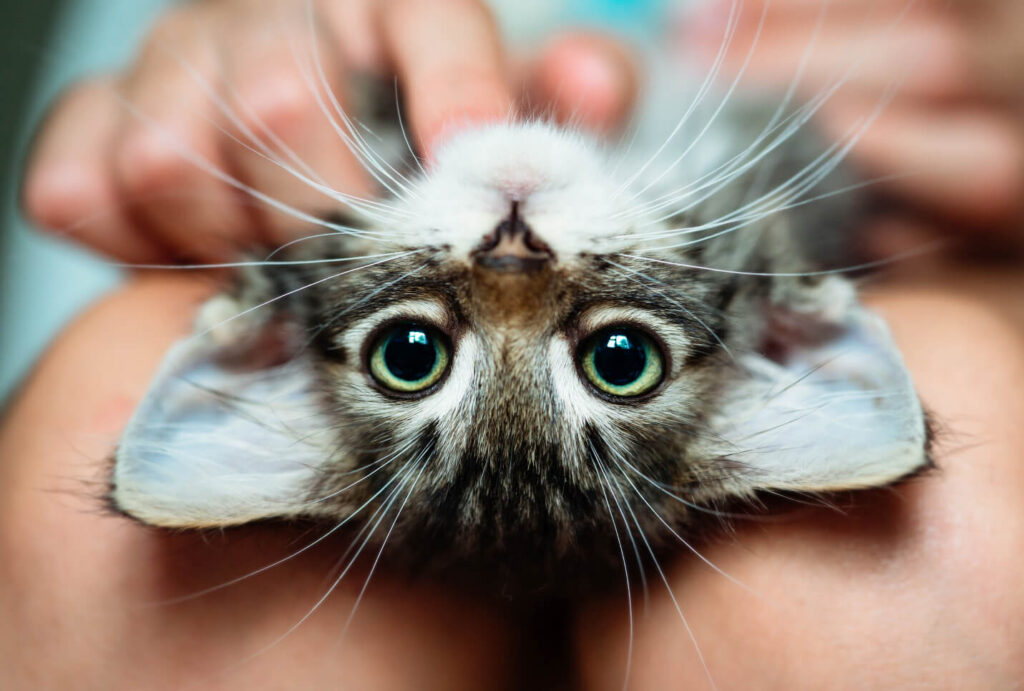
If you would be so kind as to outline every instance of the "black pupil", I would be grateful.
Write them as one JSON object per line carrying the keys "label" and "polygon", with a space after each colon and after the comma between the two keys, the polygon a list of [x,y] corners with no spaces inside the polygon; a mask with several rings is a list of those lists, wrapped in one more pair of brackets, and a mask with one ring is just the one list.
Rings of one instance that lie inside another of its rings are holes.
{"label": "black pupil", "polygon": [[432,336],[424,329],[413,327],[403,327],[395,330],[388,339],[384,352],[384,362],[392,375],[406,381],[417,381],[427,376],[433,369],[437,359],[437,354]]}
{"label": "black pupil", "polygon": [[614,386],[623,386],[635,382],[642,374],[645,368],[647,357],[641,339],[625,331],[613,330],[600,335],[594,350],[594,366],[597,372],[605,381]]}

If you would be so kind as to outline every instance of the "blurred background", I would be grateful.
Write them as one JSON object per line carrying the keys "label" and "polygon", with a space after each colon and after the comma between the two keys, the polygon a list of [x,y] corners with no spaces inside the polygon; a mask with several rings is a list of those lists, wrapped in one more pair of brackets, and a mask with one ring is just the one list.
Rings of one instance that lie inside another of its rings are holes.
{"label": "blurred background", "polygon": [[0,53],[4,67],[0,74],[0,196],[0,402],[11,392],[38,354],[65,323],[83,307],[117,283],[119,273],[100,258],[55,237],[34,232],[19,213],[18,196],[20,178],[31,133],[51,101],[70,83],[85,75],[112,69],[127,62],[149,23],[172,0],[36,0],[29,2],[3,1],[0,30]]}

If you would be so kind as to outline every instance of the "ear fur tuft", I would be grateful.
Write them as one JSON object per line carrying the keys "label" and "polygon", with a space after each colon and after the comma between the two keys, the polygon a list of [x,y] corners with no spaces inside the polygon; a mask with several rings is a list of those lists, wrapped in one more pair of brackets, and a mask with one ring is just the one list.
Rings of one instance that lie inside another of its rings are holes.
{"label": "ear fur tuft", "polygon": [[[259,334],[246,331],[228,342],[215,332],[202,332],[173,346],[126,430],[115,456],[111,500],[116,509],[151,525],[188,528],[234,525],[265,518],[300,515],[321,467],[331,459],[335,446],[331,426],[321,412],[313,364],[303,353],[284,360],[271,350],[279,348],[283,340],[277,323],[254,323]],[[240,342],[251,352],[239,354]]]}
{"label": "ear fur tuft", "polygon": [[812,309],[813,299],[794,311],[777,305],[770,308],[781,312],[768,320],[767,351],[739,356],[736,366],[722,384],[719,403],[709,418],[709,433],[704,452],[714,457],[727,458],[743,467],[741,492],[762,489],[813,491],[859,489],[889,484],[930,465],[928,424],[908,372],[883,320],[851,300],[837,313],[834,293],[847,282],[831,278],[819,288],[830,312]]}

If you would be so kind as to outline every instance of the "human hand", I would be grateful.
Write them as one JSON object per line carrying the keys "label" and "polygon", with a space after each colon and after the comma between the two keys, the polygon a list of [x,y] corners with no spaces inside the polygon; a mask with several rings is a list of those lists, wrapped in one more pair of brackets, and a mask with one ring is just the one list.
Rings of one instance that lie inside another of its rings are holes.
{"label": "human hand", "polygon": [[[850,160],[868,178],[887,178],[878,185],[895,199],[945,223],[996,235],[1019,230],[1024,212],[1024,99],[1024,78],[1015,66],[1024,63],[1024,5],[1014,0],[958,0],[952,3],[908,0],[840,0],[828,3],[815,0],[756,0],[744,3],[736,33],[726,57],[721,79],[728,83],[739,71],[756,39],[756,44],[744,83],[758,83],[785,90],[812,43],[800,89],[805,97],[814,97],[849,73],[849,78],[821,110],[818,122],[833,139],[848,135],[885,100],[888,88],[899,87],[892,99],[851,151]],[[719,49],[732,0],[711,0],[689,27],[684,40],[708,64]],[[766,18],[761,36],[755,39],[763,13]],[[820,33],[814,37],[817,22],[822,21]]]}
{"label": "human hand", "polygon": [[207,262],[225,261],[249,244],[277,245],[297,237],[303,222],[242,192],[243,185],[314,217],[337,207],[337,202],[269,160],[261,145],[284,164],[304,171],[298,159],[330,188],[363,198],[375,192],[368,175],[331,125],[331,103],[320,82],[315,54],[327,85],[346,108],[358,97],[349,87],[354,74],[397,75],[412,138],[420,153],[429,158],[438,141],[457,126],[507,117],[521,97],[548,112],[599,132],[614,128],[628,110],[635,86],[627,54],[611,41],[583,34],[565,35],[516,69],[505,55],[494,23],[482,0],[314,0],[316,30],[310,29],[306,0],[208,0],[182,5],[165,16],[151,32],[137,60],[124,74],[85,81],[72,89],[55,107],[35,142],[23,190],[26,213],[34,222],[128,263],[160,263],[183,258]]}

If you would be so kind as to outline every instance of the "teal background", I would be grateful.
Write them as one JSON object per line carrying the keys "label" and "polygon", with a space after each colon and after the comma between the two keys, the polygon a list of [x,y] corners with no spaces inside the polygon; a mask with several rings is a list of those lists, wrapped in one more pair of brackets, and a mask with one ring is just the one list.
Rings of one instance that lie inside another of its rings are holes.
{"label": "teal background", "polygon": [[1,109],[7,127],[1,134],[0,163],[3,167],[0,206],[0,368],[0,401],[12,391],[39,353],[63,325],[84,306],[117,283],[118,273],[102,260],[61,241],[32,231],[18,212],[18,190],[25,151],[32,132],[48,104],[71,82],[86,75],[115,68],[130,58],[143,31],[169,0],[77,0],[69,2],[21,2],[0,12],[5,21],[4,32],[12,35],[2,43],[6,70],[20,77],[21,88],[13,93],[5,88]]}

